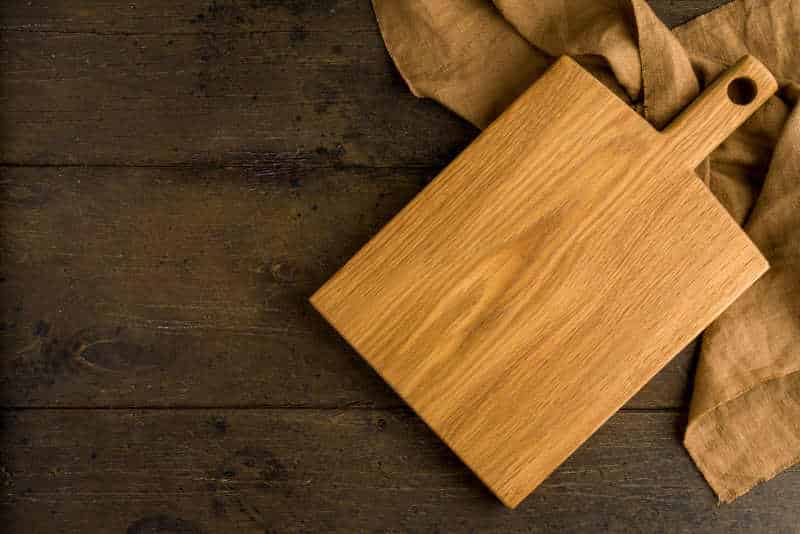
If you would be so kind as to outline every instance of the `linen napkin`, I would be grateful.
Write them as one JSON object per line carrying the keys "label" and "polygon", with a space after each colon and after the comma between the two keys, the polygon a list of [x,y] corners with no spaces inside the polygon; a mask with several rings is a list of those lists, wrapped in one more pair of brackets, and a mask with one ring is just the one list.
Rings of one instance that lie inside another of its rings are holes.
{"label": "linen napkin", "polygon": [[658,128],[663,127],[723,70],[748,52],[761,60],[777,78],[782,89],[697,169],[698,175],[754,240],[771,264],[771,270],[740,298],[704,333],[684,444],[701,472],[722,501],[731,501],[800,460],[800,113],[797,103],[800,93],[800,3],[789,0],[737,0],[670,31],[643,0],[372,0],[386,47],[414,95],[435,99],[480,128],[489,124],[560,55],[572,56]]}

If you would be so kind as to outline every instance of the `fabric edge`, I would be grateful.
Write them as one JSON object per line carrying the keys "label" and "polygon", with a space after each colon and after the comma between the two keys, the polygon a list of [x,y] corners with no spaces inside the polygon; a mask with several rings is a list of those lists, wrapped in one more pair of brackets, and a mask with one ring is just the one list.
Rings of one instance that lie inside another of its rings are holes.
{"label": "fabric edge", "polygon": [[752,483],[735,489],[730,487],[726,489],[718,487],[717,482],[710,478],[710,469],[702,454],[691,447],[690,440],[690,434],[692,430],[706,420],[722,406],[738,400],[779,380],[800,377],[800,370],[795,370],[784,374],[772,377],[746,389],[737,395],[723,402],[718,403],[701,414],[689,419],[683,441],[684,447],[710,487],[712,488],[721,504],[728,504],[752,490],[755,486],[768,481],[800,462],[800,454],[796,455],[789,460],[773,467],[767,472],[759,475]]}
{"label": "fabric edge", "polygon": [[381,0],[372,0],[370,2],[378,27],[382,39],[384,43],[384,47],[398,72],[413,95],[418,98],[427,98],[427,96],[418,90],[412,82],[395,56],[392,51],[393,48],[390,44],[390,38],[387,33],[383,20],[375,3]]}

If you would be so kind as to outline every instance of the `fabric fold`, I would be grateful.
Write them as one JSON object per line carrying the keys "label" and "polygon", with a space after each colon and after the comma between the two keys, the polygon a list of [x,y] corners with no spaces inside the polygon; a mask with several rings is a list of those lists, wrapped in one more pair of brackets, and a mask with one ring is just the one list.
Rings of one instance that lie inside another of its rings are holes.
{"label": "fabric fold", "polygon": [[465,0],[457,2],[431,2],[427,0],[375,1],[373,7],[388,49],[398,69],[415,95],[435,99],[479,128],[484,128],[552,64],[552,58],[536,50],[503,19],[491,3],[483,0]]}
{"label": "fabric fold", "polygon": [[571,55],[659,129],[666,125],[716,76],[746,53],[756,56],[774,73],[782,88],[697,169],[698,174],[764,253],[773,268],[706,330],[701,347],[684,446],[721,500],[730,501],[800,460],[800,111],[796,108],[800,92],[800,4],[791,0],[737,0],[670,31],[643,0],[494,0],[372,0],[386,46],[414,95],[433,98],[479,127],[485,127],[560,55]]}

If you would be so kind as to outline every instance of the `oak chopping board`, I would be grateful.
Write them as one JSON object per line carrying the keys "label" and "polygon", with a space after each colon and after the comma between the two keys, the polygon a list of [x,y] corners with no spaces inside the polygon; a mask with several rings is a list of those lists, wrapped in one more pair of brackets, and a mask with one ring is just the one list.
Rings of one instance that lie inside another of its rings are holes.
{"label": "oak chopping board", "polygon": [[507,506],[514,507],[768,268],[767,262],[692,170],[777,89],[772,75],[756,60],[747,56],[719,78],[663,132],[658,131],[571,59],[561,58],[312,297],[312,304]]}

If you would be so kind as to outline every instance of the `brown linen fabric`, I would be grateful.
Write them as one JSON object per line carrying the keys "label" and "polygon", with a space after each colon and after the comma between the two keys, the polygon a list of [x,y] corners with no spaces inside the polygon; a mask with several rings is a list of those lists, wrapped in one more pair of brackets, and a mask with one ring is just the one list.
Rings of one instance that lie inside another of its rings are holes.
{"label": "brown linen fabric", "polygon": [[479,127],[485,127],[560,55],[571,55],[642,114],[657,128],[663,127],[717,75],[747,52],[757,57],[774,73],[782,89],[698,168],[699,175],[769,259],[772,268],[704,333],[685,441],[689,453],[721,500],[730,501],[800,460],[800,111],[796,106],[800,91],[800,4],[791,0],[737,0],[670,32],[644,0],[398,0],[372,0],[387,48],[414,95],[435,99]]}

